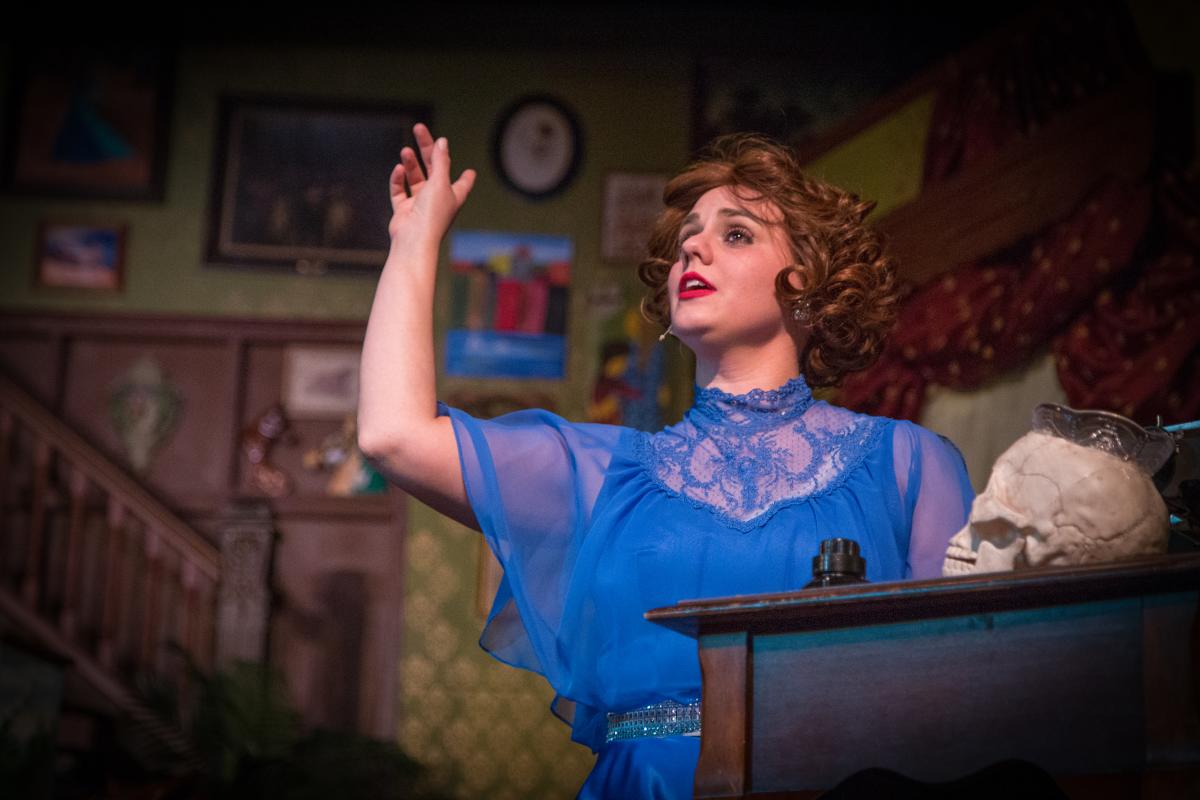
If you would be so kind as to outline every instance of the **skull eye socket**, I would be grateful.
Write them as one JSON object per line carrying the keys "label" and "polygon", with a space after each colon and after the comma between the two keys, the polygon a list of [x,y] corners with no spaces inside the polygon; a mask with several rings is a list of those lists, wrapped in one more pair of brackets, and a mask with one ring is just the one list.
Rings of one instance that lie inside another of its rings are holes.
{"label": "skull eye socket", "polygon": [[978,537],[978,541],[971,542],[977,548],[984,541],[999,549],[1006,549],[1011,546],[1026,533],[1026,528],[1018,527],[1013,521],[998,517],[991,518],[979,518],[971,520],[971,527],[974,538]]}

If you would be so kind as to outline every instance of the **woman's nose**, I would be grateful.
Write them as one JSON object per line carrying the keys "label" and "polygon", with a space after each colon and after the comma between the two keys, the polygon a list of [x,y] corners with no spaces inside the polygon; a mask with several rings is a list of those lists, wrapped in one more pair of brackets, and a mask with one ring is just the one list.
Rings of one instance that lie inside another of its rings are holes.
{"label": "woman's nose", "polygon": [[706,236],[702,233],[695,233],[683,242],[682,250],[686,260],[697,260],[705,264],[711,263],[711,248],[708,243]]}

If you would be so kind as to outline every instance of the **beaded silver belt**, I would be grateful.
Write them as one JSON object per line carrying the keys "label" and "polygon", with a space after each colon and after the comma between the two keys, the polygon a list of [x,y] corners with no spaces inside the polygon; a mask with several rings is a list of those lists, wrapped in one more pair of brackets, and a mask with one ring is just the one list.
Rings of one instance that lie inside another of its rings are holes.
{"label": "beaded silver belt", "polygon": [[661,737],[681,735],[698,736],[701,731],[701,713],[699,701],[684,704],[673,701],[667,701],[620,713],[608,713],[606,742],[647,737]]}

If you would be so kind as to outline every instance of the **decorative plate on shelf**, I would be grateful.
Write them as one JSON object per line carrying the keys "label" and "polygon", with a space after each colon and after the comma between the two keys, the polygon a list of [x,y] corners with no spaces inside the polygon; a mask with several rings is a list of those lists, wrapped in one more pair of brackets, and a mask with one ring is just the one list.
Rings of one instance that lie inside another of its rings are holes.
{"label": "decorative plate on shelf", "polygon": [[574,177],[582,158],[582,134],[577,118],[569,108],[555,98],[539,95],[523,97],[510,106],[501,114],[493,136],[493,159],[499,175],[506,185],[530,199],[544,199],[562,191]]}

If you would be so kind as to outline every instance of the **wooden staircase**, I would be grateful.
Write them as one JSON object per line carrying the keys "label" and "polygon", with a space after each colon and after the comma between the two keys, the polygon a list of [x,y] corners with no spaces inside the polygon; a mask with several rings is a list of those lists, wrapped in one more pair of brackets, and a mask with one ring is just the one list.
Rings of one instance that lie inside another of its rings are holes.
{"label": "wooden staircase", "polygon": [[175,515],[137,481],[0,372],[0,615],[6,634],[27,639],[67,661],[67,683],[82,684],[112,712],[129,720],[146,748],[165,748],[184,764],[196,758],[181,731],[146,708],[134,688],[139,679],[172,684],[183,709],[188,695],[188,669],[170,645],[182,647],[202,670],[212,670],[216,649],[217,591],[222,569],[219,549]]}

